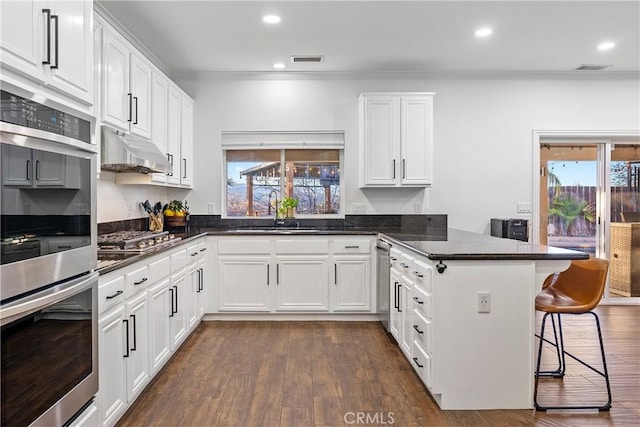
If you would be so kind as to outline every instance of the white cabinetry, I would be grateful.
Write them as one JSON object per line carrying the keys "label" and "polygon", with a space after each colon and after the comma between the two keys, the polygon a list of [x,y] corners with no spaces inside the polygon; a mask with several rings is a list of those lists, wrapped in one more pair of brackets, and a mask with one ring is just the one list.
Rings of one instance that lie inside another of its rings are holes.
{"label": "white cabinetry", "polygon": [[218,312],[317,312],[354,313],[371,311],[372,303],[371,283],[372,273],[371,253],[373,239],[357,238],[310,237],[301,235],[293,237],[224,237],[217,240],[217,283],[218,287],[217,308]]}
{"label": "white cabinetry", "polygon": [[52,89],[63,95],[80,101],[85,105],[91,105],[93,98],[93,41],[92,26],[93,0],[66,1],[50,0],[48,1],[2,1],[2,11],[0,23],[0,59],[2,67],[39,85],[44,85],[45,91]]}
{"label": "white cabinetry", "polygon": [[332,302],[331,307],[332,311],[371,311],[371,241],[360,239],[333,239],[333,252],[334,272],[332,292]]}
{"label": "white cabinetry", "polygon": [[106,26],[103,30],[102,59],[102,103],[101,114],[102,122],[113,126],[125,132],[129,132],[147,138],[151,137],[151,96],[152,68],[149,62],[136,51],[121,37]]}
{"label": "white cabinetry", "polygon": [[[157,146],[161,153],[165,154],[170,161],[168,147],[168,109],[170,81],[163,74],[155,69],[152,74],[151,101],[151,141]],[[150,175],[151,182],[162,184],[167,182],[167,173],[155,173]]]}
{"label": "white cabinetry", "polygon": [[359,103],[360,127],[360,187],[424,187],[432,184],[433,120],[433,93],[365,93],[360,96]]}
{"label": "white cabinetry", "polygon": [[390,331],[407,357],[411,356],[412,328],[412,305],[410,302],[411,295],[414,283],[410,275],[413,267],[414,259],[406,253],[404,253],[392,248],[390,252],[391,265],[390,278],[391,282],[390,293],[391,291],[390,299],[393,303],[390,314]]}
{"label": "white cabinetry", "polygon": [[97,400],[101,425],[114,425],[144,388],[196,326],[205,311],[197,306],[205,301],[198,302],[197,292],[205,292],[203,253],[206,249],[203,238],[107,274],[100,276],[98,289],[99,309],[99,390]]}

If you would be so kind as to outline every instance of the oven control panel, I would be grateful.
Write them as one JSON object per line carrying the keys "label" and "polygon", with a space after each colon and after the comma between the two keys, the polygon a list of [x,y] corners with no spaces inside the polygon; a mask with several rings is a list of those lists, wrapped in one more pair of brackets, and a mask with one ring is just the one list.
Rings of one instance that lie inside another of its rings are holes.
{"label": "oven control panel", "polygon": [[90,143],[90,122],[72,115],[21,97],[2,90],[0,93],[0,110],[1,121],[65,136],[85,142]]}

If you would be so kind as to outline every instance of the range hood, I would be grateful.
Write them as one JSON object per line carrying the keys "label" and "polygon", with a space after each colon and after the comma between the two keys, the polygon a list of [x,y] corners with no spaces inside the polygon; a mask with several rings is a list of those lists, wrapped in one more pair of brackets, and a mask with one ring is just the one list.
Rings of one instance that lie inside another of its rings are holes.
{"label": "range hood", "polygon": [[169,173],[171,170],[171,166],[166,156],[152,143],[148,140],[116,130],[107,126],[102,126],[101,131],[101,140],[102,144],[101,157],[101,169],[110,171],[147,174],[150,173]]}

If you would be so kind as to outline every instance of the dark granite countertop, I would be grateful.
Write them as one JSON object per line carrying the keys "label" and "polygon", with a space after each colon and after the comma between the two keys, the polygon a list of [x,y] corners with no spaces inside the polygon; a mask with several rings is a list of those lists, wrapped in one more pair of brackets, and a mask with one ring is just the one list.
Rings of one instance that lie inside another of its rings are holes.
{"label": "dark granite countertop", "polygon": [[432,260],[559,260],[587,259],[589,254],[577,251],[507,239],[500,238],[482,234],[453,229],[449,229],[446,236],[433,236],[410,234],[384,233],[391,242],[415,251]]}

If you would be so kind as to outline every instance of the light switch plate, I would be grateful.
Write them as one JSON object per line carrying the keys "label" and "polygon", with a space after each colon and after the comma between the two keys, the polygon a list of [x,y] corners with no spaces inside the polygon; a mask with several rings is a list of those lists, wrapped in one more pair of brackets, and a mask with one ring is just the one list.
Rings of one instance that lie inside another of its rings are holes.
{"label": "light switch plate", "polygon": [[366,204],[364,203],[352,203],[352,207],[351,209],[353,214],[365,214],[366,212]]}
{"label": "light switch plate", "polygon": [[520,214],[528,214],[532,213],[532,206],[531,202],[517,202],[517,213]]}
{"label": "light switch plate", "polygon": [[210,214],[214,214],[215,212],[215,203],[211,202],[209,202],[208,205],[208,213]]}

